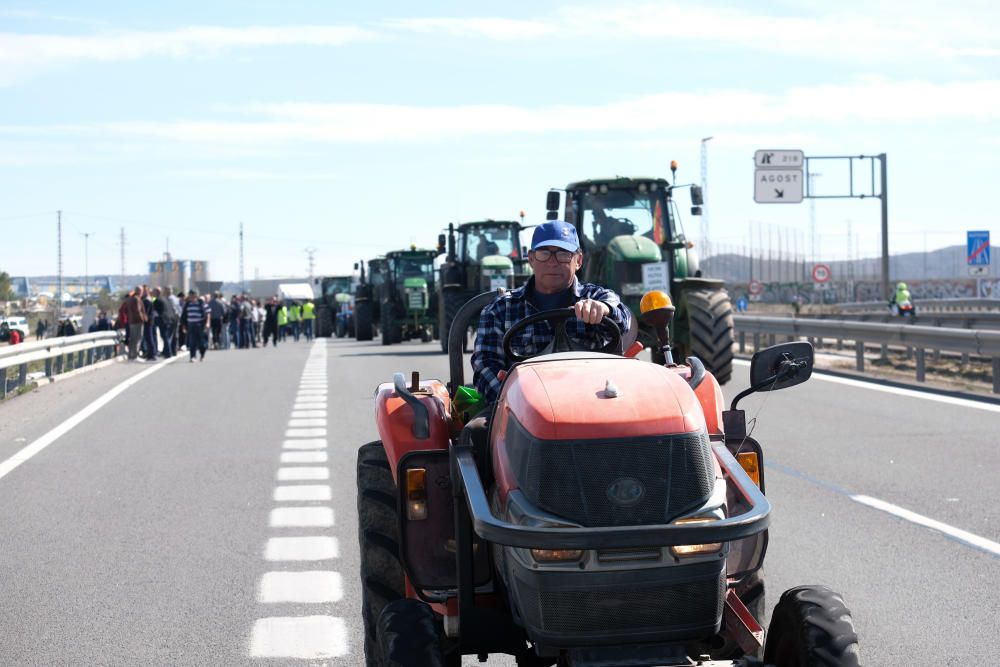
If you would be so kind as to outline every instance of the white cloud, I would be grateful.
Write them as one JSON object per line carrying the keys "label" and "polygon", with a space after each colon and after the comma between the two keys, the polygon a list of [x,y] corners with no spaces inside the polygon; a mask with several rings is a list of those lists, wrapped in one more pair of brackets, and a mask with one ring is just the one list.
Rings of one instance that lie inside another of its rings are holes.
{"label": "white cloud", "polygon": [[389,20],[384,23],[390,28],[425,33],[434,33],[441,32],[455,36],[483,38],[499,41],[516,41],[540,38],[560,32],[558,26],[539,21],[511,19],[494,17],[484,17],[480,18],[434,18],[400,19]]}
{"label": "white cloud", "polygon": [[219,168],[190,169],[173,172],[174,175],[187,178],[236,181],[326,181],[338,179],[338,175],[334,172],[320,171],[283,171],[234,167],[221,167]]}
{"label": "white cloud", "polygon": [[0,33],[0,85],[7,85],[23,80],[52,67],[80,61],[122,61],[154,56],[180,58],[212,55],[228,49],[295,45],[306,46],[334,46],[376,38],[376,33],[354,26],[303,26],[230,28],[206,26],[193,26],[170,31],[114,31],[82,36]]}

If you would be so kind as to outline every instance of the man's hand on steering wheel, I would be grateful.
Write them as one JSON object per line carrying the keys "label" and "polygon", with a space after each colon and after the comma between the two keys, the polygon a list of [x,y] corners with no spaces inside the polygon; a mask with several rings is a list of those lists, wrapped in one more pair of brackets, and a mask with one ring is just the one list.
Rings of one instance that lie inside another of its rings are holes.
{"label": "man's hand on steering wheel", "polygon": [[599,324],[611,311],[610,306],[598,300],[590,299],[584,299],[574,304],[575,317],[580,320],[588,324]]}

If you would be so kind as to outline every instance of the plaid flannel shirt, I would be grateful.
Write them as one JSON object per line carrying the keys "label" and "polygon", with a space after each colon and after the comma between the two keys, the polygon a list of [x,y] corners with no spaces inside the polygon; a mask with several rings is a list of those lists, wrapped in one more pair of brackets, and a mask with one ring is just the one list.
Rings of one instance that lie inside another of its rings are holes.
{"label": "plaid flannel shirt", "polygon": [[[498,373],[509,368],[503,352],[502,343],[504,335],[516,322],[540,311],[530,300],[535,286],[533,276],[526,285],[504,294],[483,309],[479,321],[474,349],[471,360],[475,387],[487,402],[494,402],[499,396],[501,385]],[[584,299],[594,299],[604,303],[610,307],[609,318],[617,324],[623,334],[629,330],[632,314],[614,292],[600,286],[574,280],[575,302]],[[552,326],[547,322],[539,322],[526,327],[513,342],[512,348],[520,354],[536,354],[553,340]],[[577,319],[570,319],[567,324],[567,333],[575,342],[583,342],[592,349],[598,349],[606,343],[606,338],[600,335],[598,325],[589,325]]]}

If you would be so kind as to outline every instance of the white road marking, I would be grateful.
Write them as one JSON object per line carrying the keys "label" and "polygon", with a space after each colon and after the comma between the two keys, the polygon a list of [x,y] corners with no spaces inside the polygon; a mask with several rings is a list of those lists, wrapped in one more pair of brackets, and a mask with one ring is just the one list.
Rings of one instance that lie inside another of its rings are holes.
{"label": "white road marking", "polygon": [[271,528],[296,527],[332,527],[334,523],[334,516],[333,509],[328,507],[286,507],[272,509],[270,513],[269,524]]}
{"label": "white road marking", "polygon": [[305,537],[275,537],[269,538],[265,547],[264,559],[270,561],[311,561],[328,560],[337,558],[339,550],[336,538],[328,536],[309,536]]}
{"label": "white road marking", "polygon": [[327,616],[306,616],[304,617],[273,617],[260,619],[255,622],[252,635],[250,651],[252,657],[271,658],[293,658],[314,660],[342,656],[348,654],[347,628],[343,619]]}
{"label": "white road marking", "polygon": [[284,467],[278,469],[277,476],[278,481],[316,481],[329,479],[329,469],[326,467]]}
{"label": "white road marking", "polygon": [[280,462],[284,464],[289,463],[325,463],[329,460],[326,452],[318,451],[292,451],[290,452],[283,452],[280,457]]}
{"label": "white road marking", "polygon": [[309,396],[326,398],[327,393],[326,389],[300,389],[297,394],[298,397],[305,397]]}
{"label": "white road marking", "polygon": [[341,600],[344,595],[340,573],[328,571],[298,571],[296,572],[268,572],[262,576],[259,587],[258,601],[262,603],[332,603]]}
{"label": "white road marking", "polygon": [[[910,398],[915,398],[927,400],[975,409],[996,412],[1000,412],[1000,405],[985,403],[961,398],[946,396],[910,389],[882,385],[865,381],[839,377],[816,372],[810,377],[823,381],[835,383],[853,387],[893,394]],[[734,358],[734,364],[749,366],[749,361]]]}
{"label": "white road marking", "polygon": [[316,409],[314,410],[292,410],[291,418],[295,419],[316,418],[323,418],[325,421],[326,410],[320,409]]}
{"label": "white road marking", "polygon": [[31,443],[0,463],[0,479],[43,450],[130,387],[167,365],[182,357],[178,355],[157,363],[124,381]]}
{"label": "white road marking", "polygon": [[300,501],[330,501],[332,496],[330,486],[326,485],[295,485],[293,486],[276,486],[273,497],[276,502]]}
{"label": "white road marking", "polygon": [[313,438],[311,439],[295,439],[285,440],[283,443],[283,448],[288,449],[325,449],[327,446],[327,441],[324,439],[319,439]]}
{"label": "white road marking", "polygon": [[304,419],[300,418],[293,418],[289,420],[288,425],[290,427],[323,427],[327,425],[327,421],[325,417],[321,418],[308,418]]}
{"label": "white road marking", "polygon": [[328,381],[324,380],[307,380],[300,382],[299,387],[304,389],[317,388],[326,388],[328,385]]}
{"label": "white road marking", "polygon": [[953,539],[996,556],[1000,556],[1000,543],[995,542],[905,509],[896,505],[865,495],[854,494],[849,496],[852,500],[878,510],[888,513],[912,523],[937,531]]}
{"label": "white road marking", "polygon": [[317,401],[303,399],[296,402],[293,406],[293,410],[301,410],[322,409],[326,408],[326,400]]}
{"label": "white road marking", "polygon": [[300,437],[307,438],[326,437],[328,431],[324,428],[291,428],[286,430],[285,438],[291,438]]}

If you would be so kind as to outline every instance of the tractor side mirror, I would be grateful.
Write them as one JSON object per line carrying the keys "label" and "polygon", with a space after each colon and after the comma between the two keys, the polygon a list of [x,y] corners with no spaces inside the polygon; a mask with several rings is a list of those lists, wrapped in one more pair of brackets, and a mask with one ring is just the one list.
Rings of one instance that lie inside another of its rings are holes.
{"label": "tractor side mirror", "polygon": [[697,185],[691,185],[690,190],[691,202],[693,207],[699,207],[704,205],[703,192],[702,187]]}
{"label": "tractor side mirror", "polygon": [[[546,209],[548,213],[554,212],[558,213],[560,202],[560,192],[557,190],[550,190],[547,194],[546,205]],[[556,218],[547,218],[551,220]]]}
{"label": "tractor side mirror", "polygon": [[805,341],[784,343],[766,348],[754,354],[751,359],[750,378],[751,387],[756,391],[770,391],[787,388],[804,382],[810,377],[814,362],[814,354],[812,345]]}
{"label": "tractor side mirror", "polygon": [[359,264],[358,263],[354,263],[353,266],[353,267],[356,272],[359,268]]}
{"label": "tractor side mirror", "polygon": [[439,234],[438,236],[437,249],[439,253],[445,252],[446,247],[446,234]]}
{"label": "tractor side mirror", "polygon": [[694,216],[701,216],[702,214],[702,207],[700,206],[692,206],[690,210],[691,215]]}

